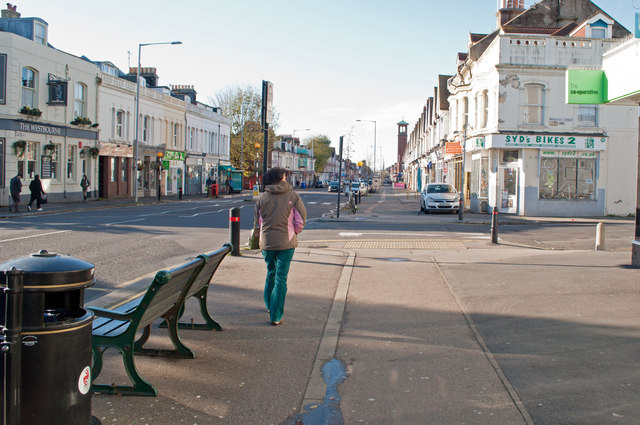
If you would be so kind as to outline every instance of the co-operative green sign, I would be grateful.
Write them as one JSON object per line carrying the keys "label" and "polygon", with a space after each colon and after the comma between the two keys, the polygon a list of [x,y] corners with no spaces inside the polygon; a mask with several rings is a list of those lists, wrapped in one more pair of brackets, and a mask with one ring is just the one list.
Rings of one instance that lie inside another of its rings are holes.
{"label": "co-operative green sign", "polygon": [[567,69],[566,86],[567,90],[566,97],[567,104],[602,104],[606,102],[608,98],[607,93],[608,84],[604,70],[587,70]]}

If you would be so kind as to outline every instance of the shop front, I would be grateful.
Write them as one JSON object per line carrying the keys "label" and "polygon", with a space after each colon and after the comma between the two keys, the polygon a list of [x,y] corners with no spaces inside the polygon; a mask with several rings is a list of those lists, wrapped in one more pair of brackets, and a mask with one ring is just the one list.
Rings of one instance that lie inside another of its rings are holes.
{"label": "shop front", "polygon": [[178,194],[178,190],[183,187],[183,179],[186,153],[182,151],[177,151],[167,150],[164,155],[163,163],[165,186],[165,191],[166,195],[173,195]]}
{"label": "shop front", "polygon": [[131,187],[130,178],[132,167],[132,150],[131,146],[104,142],[99,142],[99,149],[100,154],[99,161],[99,172],[98,185],[99,197],[108,199],[131,197]]}
{"label": "shop front", "polygon": [[[5,150],[0,152],[2,164],[0,168],[3,174],[5,192],[2,199],[8,199],[9,191],[7,182],[18,173],[22,175],[23,186],[27,187],[35,175],[39,175],[44,189],[49,195],[51,201],[82,199],[82,189],[79,184],[84,173],[92,181],[97,181],[98,160],[97,131],[20,120],[0,119],[0,139]],[[98,194],[93,185],[89,190],[92,197]]]}
{"label": "shop front", "polygon": [[203,160],[202,156],[187,156],[185,163],[186,169],[186,174],[185,189],[187,194],[202,194],[203,190],[203,186],[206,179],[203,179]]}
{"label": "shop front", "polygon": [[[602,135],[566,134],[522,134],[488,135],[485,140],[486,150],[472,154],[471,181],[472,191],[476,191],[480,203],[488,195],[488,204],[492,206],[498,205],[498,212],[530,216],[603,216],[605,209],[605,184],[599,182],[600,175],[599,171],[602,158],[606,153],[608,137]],[[493,175],[488,192],[484,190],[490,166]]]}

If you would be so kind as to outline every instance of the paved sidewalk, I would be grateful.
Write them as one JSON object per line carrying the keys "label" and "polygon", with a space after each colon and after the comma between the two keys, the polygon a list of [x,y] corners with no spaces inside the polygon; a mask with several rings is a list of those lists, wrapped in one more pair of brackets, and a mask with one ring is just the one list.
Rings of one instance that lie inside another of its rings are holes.
{"label": "paved sidewalk", "polygon": [[[92,412],[106,424],[321,424],[325,423],[410,424],[638,424],[640,388],[637,357],[640,352],[639,271],[622,266],[628,262],[627,253],[584,251],[544,251],[465,241],[464,248],[436,250],[343,249],[344,243],[328,243],[321,248],[316,240],[313,247],[299,247],[291,270],[284,325],[271,327],[262,299],[264,264],[258,252],[245,251],[243,256],[226,258],[215,277],[209,296],[211,312],[224,328],[222,332],[182,331],[182,339],[199,356],[194,361],[136,357],[140,372],[159,389],[159,398],[94,396]],[[100,382],[126,382],[119,358],[112,354],[100,378]],[[319,374],[334,343],[336,362],[326,369],[328,388]],[[164,330],[154,329],[152,343],[165,344]],[[194,304],[189,306],[186,318],[197,317]]]}

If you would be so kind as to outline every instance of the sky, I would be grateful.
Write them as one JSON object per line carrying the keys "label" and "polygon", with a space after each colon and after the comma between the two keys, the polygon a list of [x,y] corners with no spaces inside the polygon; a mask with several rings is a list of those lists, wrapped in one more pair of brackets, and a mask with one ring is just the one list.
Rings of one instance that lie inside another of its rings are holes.
{"label": "sky", "polygon": [[[199,101],[215,106],[215,94],[227,88],[253,86],[260,92],[263,79],[272,82],[274,106],[280,115],[278,134],[294,134],[303,140],[311,136],[327,135],[337,149],[340,135],[348,146],[350,159],[373,161],[375,139],[377,169],[394,164],[397,153],[397,123],[404,119],[412,130],[428,97],[432,96],[438,74],[454,75],[457,52],[467,52],[468,33],[489,33],[496,29],[497,0],[270,0],[156,0],[152,1],[31,0],[14,4],[23,17],[40,17],[49,24],[49,43],[57,49],[93,60],[110,61],[126,72],[129,66],[137,66],[138,43],[181,41],[182,45],[146,46],[142,48],[141,66],[157,68],[160,85],[194,85]],[[594,0],[597,5],[632,32],[640,0]],[[527,8],[537,2],[526,0]]]}

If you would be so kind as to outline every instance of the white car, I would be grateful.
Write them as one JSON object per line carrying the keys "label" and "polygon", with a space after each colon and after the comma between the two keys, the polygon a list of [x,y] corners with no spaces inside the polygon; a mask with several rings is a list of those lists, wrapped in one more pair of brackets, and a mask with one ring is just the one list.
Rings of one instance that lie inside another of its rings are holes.
{"label": "white car", "polygon": [[426,213],[433,211],[450,211],[456,213],[458,212],[460,203],[460,195],[452,185],[447,183],[430,183],[425,186],[421,192],[420,201],[420,210]]}

